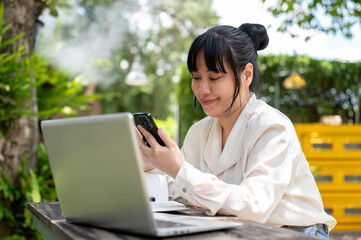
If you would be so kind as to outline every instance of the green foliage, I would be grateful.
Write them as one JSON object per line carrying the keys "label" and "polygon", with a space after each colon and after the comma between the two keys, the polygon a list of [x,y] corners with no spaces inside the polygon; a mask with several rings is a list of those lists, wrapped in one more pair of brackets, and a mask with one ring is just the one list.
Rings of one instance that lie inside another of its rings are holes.
{"label": "green foliage", "polygon": [[[30,57],[24,57],[26,54],[25,48],[22,46],[10,53],[0,53],[0,125],[6,127],[11,120],[23,115],[34,114],[30,112],[30,104],[27,108],[26,103],[31,101],[30,89],[37,88],[37,97],[40,120],[49,118],[56,113],[60,117],[77,115],[77,110],[84,110],[88,107],[88,103],[100,98],[103,96],[94,94],[87,96],[84,95],[84,86],[82,77],[78,76],[72,79],[70,75],[64,71],[50,65],[46,59],[37,55],[33,55]],[[0,8],[0,33],[3,34],[9,29],[11,25],[3,26],[2,22],[3,5]],[[17,40],[22,34],[3,42],[0,34],[0,48]]]}
{"label": "green foliage", "polygon": [[[31,114],[25,106],[25,104],[31,100],[30,90],[40,84],[44,81],[44,61],[35,56],[28,58],[23,58],[26,53],[25,47],[21,46],[10,53],[5,52],[0,54],[0,125],[7,126],[10,120],[19,116],[29,114]],[[14,42],[21,37],[21,34],[2,42],[2,36],[10,29],[11,24],[5,26],[3,22],[3,4],[1,4],[0,9],[0,49]]]}
{"label": "green foliage", "polygon": [[0,123],[5,124],[5,125],[12,119],[24,115],[30,114],[29,109],[25,107],[24,103],[31,101],[30,89],[31,89],[39,85],[44,81],[46,76],[44,74],[45,68],[44,66],[45,62],[36,56],[33,56],[29,58],[22,58],[26,53],[24,47],[20,46],[19,49],[10,54],[6,53],[0,54],[0,77],[1,81],[0,86]]}
{"label": "green foliage", "polygon": [[[290,31],[290,28],[295,24],[302,28],[307,30],[312,29],[328,33],[335,33],[339,32],[347,38],[351,38],[353,35],[350,29],[355,25],[360,25],[361,21],[361,6],[359,0],[336,0],[332,1],[324,0],[312,0],[307,3],[302,0],[295,0],[291,1],[287,0],[278,0],[273,6],[268,9],[275,17],[283,17],[282,23],[278,30],[282,32]],[[293,37],[298,34],[290,33]],[[319,14],[325,14],[324,18]],[[262,0],[262,2],[266,2],[268,0]]]}
{"label": "green foliage", "polygon": [[4,42],[2,36],[10,29],[12,24],[4,25],[3,18],[4,7],[3,3],[1,3],[0,8],[0,49],[10,44],[20,38],[23,34],[20,34],[16,36],[5,41]]}
{"label": "green foliage", "polygon": [[[333,61],[323,61],[301,56],[259,56],[259,63],[261,79],[260,96],[268,103],[273,105],[274,101],[274,90],[275,78],[280,71],[294,71],[300,74],[307,83],[306,87],[300,90],[293,90],[285,89],[281,83],[280,96],[280,110],[290,117],[293,122],[319,122],[322,115],[340,115],[345,123],[355,123],[357,96],[360,87],[361,73],[361,63],[352,63]],[[285,80],[282,77],[281,81]]]}
{"label": "green foliage", "polygon": [[[23,115],[34,114],[38,113],[30,113],[30,106],[29,102],[34,101],[31,97],[30,91],[37,90],[37,101],[39,109],[39,119],[51,118],[55,114],[61,117],[68,116],[68,112],[72,113],[78,110],[84,110],[90,102],[101,97],[100,95],[94,95],[84,96],[84,85],[80,77],[73,78],[68,74],[63,71],[48,64],[48,61],[43,58],[36,55],[29,57],[25,57],[27,53],[21,45],[18,49],[14,49],[11,53],[7,52],[0,54],[0,129],[7,129],[10,121]],[[25,156],[21,166],[19,175],[13,183],[4,169],[0,167],[0,220],[12,234],[3,238],[7,240],[16,239],[28,239],[36,236],[40,237],[39,233],[32,226],[32,216],[26,207],[27,202],[54,201],[57,197],[44,145],[40,144],[38,150],[38,169],[26,169],[27,156]],[[2,36],[12,25],[3,25],[3,7],[1,3],[0,8],[0,48],[13,43],[21,37],[21,34],[4,42]],[[0,137],[4,138],[3,134],[0,131]],[[71,110],[66,113],[66,109]]]}
{"label": "green foliage", "polygon": [[29,169],[27,172],[26,167],[27,157],[24,157],[20,170],[20,174],[16,183],[13,183],[8,177],[6,172],[0,167],[0,193],[3,197],[0,203],[0,221],[6,222],[8,228],[12,231],[11,235],[4,238],[5,239],[27,239],[36,236],[41,237],[32,225],[32,214],[27,209],[27,202],[53,201],[57,200],[57,197],[45,148],[43,144],[40,144],[38,149],[39,165],[36,170]]}
{"label": "green foliage", "polygon": [[154,120],[158,128],[163,128],[166,133],[167,133],[169,137],[175,141],[176,140],[175,138],[177,131],[177,124],[174,118],[173,117],[169,117],[165,120],[161,120],[154,118]]}
{"label": "green foliage", "polygon": [[[182,64],[184,56],[195,36],[201,31],[207,27],[218,23],[218,18],[215,11],[211,9],[211,0],[193,1],[194,0],[178,1],[157,0],[139,3],[133,0],[117,1],[110,0],[104,1],[93,0],[89,1],[80,1],[74,8],[82,10],[83,14],[74,13],[73,9],[57,9],[73,15],[62,20],[60,13],[52,33],[44,35],[40,34],[38,52],[46,54],[53,50],[58,51],[57,57],[67,49],[73,50],[79,59],[86,60],[73,63],[78,67],[73,71],[81,71],[98,84],[97,93],[106,94],[113,92],[108,97],[102,99],[102,105],[103,113],[121,112],[125,111],[132,112],[148,111],[157,118],[164,120],[173,115],[175,102],[174,90],[177,72],[173,71]],[[138,87],[125,85],[124,80],[129,72],[136,56],[140,57],[142,66],[149,80],[149,85]],[[148,29],[142,28],[136,19],[144,20],[144,18],[152,22]],[[100,58],[106,59],[110,64],[104,65],[94,64]],[[120,61],[126,61],[129,66],[128,68],[119,68]],[[92,47],[86,49],[85,53],[81,50],[84,45]]]}
{"label": "green foliage", "polygon": [[38,114],[39,120],[48,119],[55,115],[58,117],[68,117],[78,115],[80,110],[87,110],[91,102],[97,99],[101,99],[103,96],[99,94],[84,95],[85,86],[83,85],[84,80],[82,76],[71,77],[70,74],[59,68],[49,65],[45,66],[46,78],[37,88],[38,108],[39,110]]}
{"label": "green foliage", "polygon": [[35,56],[28,58],[23,58],[25,51],[22,46],[18,50],[10,54],[6,53],[0,54],[0,77],[1,81],[0,86],[0,122],[7,122],[14,118],[24,115],[29,114],[29,109],[24,106],[24,103],[31,101],[30,89],[31,89],[41,84],[45,80],[44,70],[45,70],[43,61]]}
{"label": "green foliage", "polygon": [[51,170],[45,146],[43,143],[40,143],[38,147],[38,167],[36,173],[38,183],[39,187],[39,191],[41,196],[42,201],[53,201],[57,199],[57,194],[55,188]]}
{"label": "green foliage", "polygon": [[46,7],[49,8],[50,12],[51,15],[55,17],[59,16],[58,15],[58,13],[55,7],[55,6],[57,2],[57,0],[43,0],[43,3],[44,1]]}

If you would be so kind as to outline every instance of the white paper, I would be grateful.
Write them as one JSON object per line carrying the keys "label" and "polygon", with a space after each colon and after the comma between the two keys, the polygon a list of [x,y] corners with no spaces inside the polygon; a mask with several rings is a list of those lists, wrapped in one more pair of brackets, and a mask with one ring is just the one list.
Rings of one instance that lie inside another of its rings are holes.
{"label": "white paper", "polygon": [[174,201],[166,201],[162,202],[151,202],[151,207],[153,212],[164,212],[177,211],[186,210],[187,208],[184,204]]}

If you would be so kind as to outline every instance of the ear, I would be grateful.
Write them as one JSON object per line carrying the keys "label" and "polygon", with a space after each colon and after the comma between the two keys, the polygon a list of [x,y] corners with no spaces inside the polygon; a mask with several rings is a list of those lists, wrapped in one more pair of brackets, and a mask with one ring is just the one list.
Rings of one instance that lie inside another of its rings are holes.
{"label": "ear", "polygon": [[251,82],[252,84],[253,76],[253,64],[249,63],[248,62],[246,66],[245,67],[245,68],[242,73],[245,77],[244,78],[244,82],[245,86],[250,86]]}

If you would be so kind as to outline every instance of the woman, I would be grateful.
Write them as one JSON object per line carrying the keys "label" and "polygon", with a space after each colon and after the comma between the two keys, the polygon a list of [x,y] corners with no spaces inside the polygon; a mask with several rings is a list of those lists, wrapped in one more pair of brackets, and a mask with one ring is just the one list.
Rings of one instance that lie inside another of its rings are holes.
{"label": "woman", "polygon": [[210,29],[196,38],[190,49],[187,62],[189,70],[192,75],[192,90],[207,116],[192,126],[188,132],[181,150],[167,135],[163,129],[159,129],[159,134],[165,143],[165,147],[160,146],[148,132],[139,126],[140,131],[144,134],[152,147],[146,146],[138,134],[140,148],[143,153],[144,170],[156,172],[157,168],[175,180],[170,185],[173,198],[183,198],[189,203],[205,209],[208,214],[218,214],[233,215],[240,218],[292,229],[327,239],[330,231],[337,222],[324,211],[321,197],[302,150],[292,123],[285,115],[260,100],[252,92],[259,83],[259,77],[257,61],[257,51],[265,48],[268,44],[268,36],[264,26],[257,24],[243,24],[238,28],[227,26],[218,26]]}

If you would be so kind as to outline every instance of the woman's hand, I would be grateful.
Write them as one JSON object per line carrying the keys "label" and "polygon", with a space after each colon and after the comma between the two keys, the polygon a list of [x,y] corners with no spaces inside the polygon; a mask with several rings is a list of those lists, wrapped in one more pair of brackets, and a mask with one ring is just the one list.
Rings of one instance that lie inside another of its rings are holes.
{"label": "woman's hand", "polygon": [[[148,157],[143,154],[145,153],[141,152],[143,167],[143,171],[146,172],[153,170],[155,168]],[[145,143],[137,128],[135,128],[135,130],[136,132],[139,145],[140,147],[140,145],[144,145]]]}
{"label": "woman's hand", "polygon": [[153,166],[164,172],[170,176],[174,178],[176,177],[183,163],[183,155],[178,146],[165,132],[162,128],[158,128],[158,133],[161,139],[162,139],[166,146],[161,146],[151,134],[141,126],[138,126],[138,128],[146,138],[151,147],[148,147],[144,142],[139,133],[138,139],[141,151],[150,162],[146,164],[143,157],[143,164],[149,166]]}

